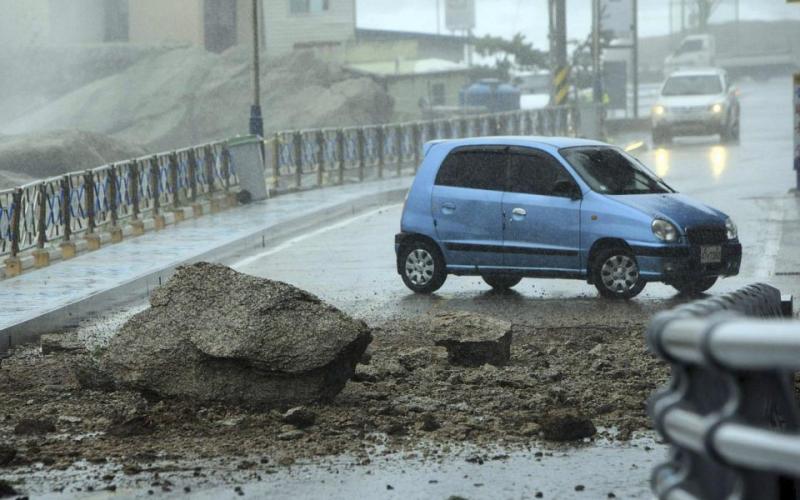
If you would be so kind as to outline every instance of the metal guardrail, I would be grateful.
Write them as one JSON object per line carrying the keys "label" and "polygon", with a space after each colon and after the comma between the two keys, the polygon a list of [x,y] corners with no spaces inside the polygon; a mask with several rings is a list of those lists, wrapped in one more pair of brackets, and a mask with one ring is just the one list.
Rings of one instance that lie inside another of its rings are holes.
{"label": "metal guardrail", "polygon": [[407,173],[409,168],[416,169],[421,160],[422,146],[426,141],[437,139],[500,135],[576,135],[580,125],[580,116],[577,107],[563,106],[532,110],[461,116],[453,118],[362,127],[328,128],[277,132],[264,140],[267,155],[269,187],[274,191],[279,192],[375,179]]}
{"label": "metal guardrail", "polygon": [[[20,252],[70,240],[80,234],[93,233],[107,227],[113,227],[123,220],[132,220],[197,201],[197,196],[211,196],[216,191],[227,190],[238,185],[234,162],[225,141],[221,141],[126,161],[30,183],[15,189],[0,191],[0,257],[14,257]],[[456,118],[363,127],[329,128],[278,132],[264,141],[268,184],[274,193],[368,180],[413,172],[420,163],[423,143],[433,139],[510,134],[541,135],[576,135],[579,125],[579,113],[576,107],[562,106],[536,110],[462,116]]]}
{"label": "metal guardrail", "polygon": [[688,304],[655,316],[646,335],[650,349],[673,366],[670,384],[651,398],[649,409],[657,430],[672,446],[669,461],[657,467],[651,477],[654,494],[663,499],[800,499],[800,414],[795,376],[800,370],[800,322],[781,319],[787,310],[777,289],[762,284],[750,286],[737,292]]}
{"label": "metal guardrail", "polygon": [[180,150],[143,157],[79,172],[75,172],[30,183],[14,189],[0,191],[0,256],[14,256],[23,251],[34,248],[43,248],[49,243],[70,241],[79,234],[90,234],[102,229],[116,226],[123,220],[135,220],[167,210],[196,202],[199,196],[211,196],[217,191],[227,191],[238,183],[234,166],[225,142],[214,142]]}

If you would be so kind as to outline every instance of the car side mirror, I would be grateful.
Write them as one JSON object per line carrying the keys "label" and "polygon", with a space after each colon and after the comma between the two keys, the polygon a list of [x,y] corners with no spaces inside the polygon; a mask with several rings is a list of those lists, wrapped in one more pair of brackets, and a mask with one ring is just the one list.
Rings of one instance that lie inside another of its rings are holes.
{"label": "car side mirror", "polygon": [[575,200],[579,199],[583,196],[577,185],[572,182],[565,180],[560,180],[555,183],[552,191],[554,196],[565,197]]}

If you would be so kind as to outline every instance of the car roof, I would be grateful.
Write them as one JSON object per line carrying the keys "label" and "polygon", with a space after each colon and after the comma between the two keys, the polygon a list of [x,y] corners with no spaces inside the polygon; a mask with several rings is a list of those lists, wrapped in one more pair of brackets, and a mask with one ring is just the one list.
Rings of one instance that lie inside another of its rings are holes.
{"label": "car roof", "polygon": [[669,78],[676,76],[720,76],[725,74],[725,71],[723,69],[710,67],[708,68],[698,68],[684,69],[676,71],[670,74]]}
{"label": "car roof", "polygon": [[610,146],[607,144],[599,141],[568,137],[523,136],[489,136],[483,137],[430,141],[430,144],[446,144],[452,146],[453,148],[465,146],[512,146],[561,149],[561,148],[581,146]]}

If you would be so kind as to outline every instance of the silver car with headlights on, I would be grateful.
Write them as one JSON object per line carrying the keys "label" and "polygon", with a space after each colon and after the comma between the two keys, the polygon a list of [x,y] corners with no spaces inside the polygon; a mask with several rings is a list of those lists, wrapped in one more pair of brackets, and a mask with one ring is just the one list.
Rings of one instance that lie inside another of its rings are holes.
{"label": "silver car with headlights on", "polygon": [[718,134],[723,143],[738,142],[740,134],[740,108],[737,89],[732,86],[725,71],[716,68],[675,71],[669,76],[662,86],[658,100],[651,113],[653,145],[669,144],[675,136],[709,135]]}

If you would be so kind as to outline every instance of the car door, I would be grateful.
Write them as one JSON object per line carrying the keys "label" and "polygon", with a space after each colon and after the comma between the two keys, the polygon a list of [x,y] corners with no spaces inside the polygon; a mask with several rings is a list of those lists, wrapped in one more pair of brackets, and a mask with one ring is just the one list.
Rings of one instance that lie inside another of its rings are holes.
{"label": "car door", "polygon": [[502,265],[502,241],[503,233],[502,200],[507,168],[507,147],[481,147],[457,148],[445,158],[437,174],[432,194],[432,211],[437,234],[443,247],[448,267],[457,269],[494,268]]}
{"label": "car door", "polygon": [[508,186],[503,198],[503,210],[505,219],[504,240],[504,266],[532,270],[563,271],[578,271],[580,264],[579,258],[580,236],[580,214],[581,200],[580,189],[570,173],[552,156],[544,151],[528,148],[514,148],[509,151]]}

